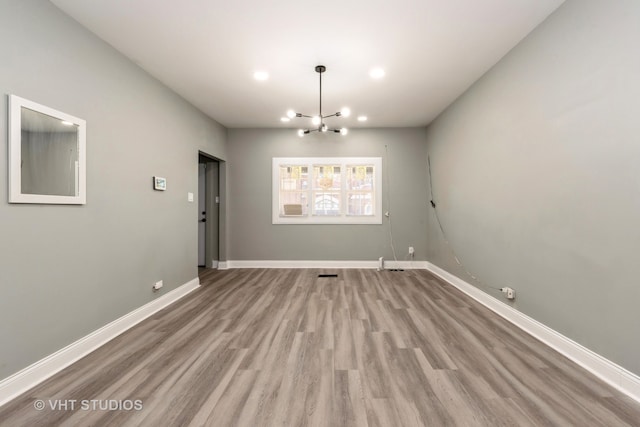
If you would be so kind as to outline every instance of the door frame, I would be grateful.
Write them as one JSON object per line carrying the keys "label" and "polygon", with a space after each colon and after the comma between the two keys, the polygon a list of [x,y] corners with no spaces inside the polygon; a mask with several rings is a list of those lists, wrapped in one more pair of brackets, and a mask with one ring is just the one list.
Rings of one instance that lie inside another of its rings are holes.
{"label": "door frame", "polygon": [[[200,163],[217,165],[217,168],[208,167],[205,171],[205,210],[207,213],[207,220],[205,223],[205,268],[220,268],[220,265],[226,265],[226,194],[226,163],[222,160],[202,151],[198,151],[198,172]],[[213,221],[213,217],[210,213],[216,206],[215,199],[216,195],[219,199],[217,204],[218,216],[218,221]],[[214,181],[210,174],[215,173],[216,168],[217,170],[217,179],[218,183],[217,188],[209,184]],[[198,230],[198,237],[196,243],[199,248],[200,233]],[[199,208],[197,217],[199,222],[201,215]],[[217,248],[217,260],[213,259]],[[200,181],[198,178],[198,186],[200,186]],[[213,263],[217,261],[217,266]]]}

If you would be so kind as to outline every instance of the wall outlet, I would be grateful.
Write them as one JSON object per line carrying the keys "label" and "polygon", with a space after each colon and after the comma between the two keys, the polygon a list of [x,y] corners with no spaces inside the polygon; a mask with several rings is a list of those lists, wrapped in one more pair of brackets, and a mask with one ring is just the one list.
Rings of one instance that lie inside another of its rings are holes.
{"label": "wall outlet", "polygon": [[414,247],[410,246],[408,252],[409,250],[409,254],[412,255],[415,253]]}
{"label": "wall outlet", "polygon": [[507,299],[512,300],[516,299],[515,298],[515,290],[509,287],[500,288],[502,289],[500,290],[505,294]]}
{"label": "wall outlet", "polygon": [[163,287],[163,281],[161,280],[157,282],[153,285],[153,290],[156,291]]}

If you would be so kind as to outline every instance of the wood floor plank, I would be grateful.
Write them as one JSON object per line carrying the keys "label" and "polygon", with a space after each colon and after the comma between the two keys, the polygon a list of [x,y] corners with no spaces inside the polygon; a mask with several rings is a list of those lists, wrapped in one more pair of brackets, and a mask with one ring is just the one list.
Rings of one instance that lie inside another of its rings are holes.
{"label": "wood floor plank", "polygon": [[344,370],[357,369],[357,364],[353,333],[353,327],[351,317],[348,309],[339,308],[334,305],[332,315],[333,319],[334,333],[334,338],[335,342],[333,346],[336,370]]}
{"label": "wood floor plank", "polygon": [[212,410],[203,409],[202,408],[190,424],[195,425],[238,426],[242,414],[243,406],[241,403],[246,401],[256,381],[259,371],[255,370],[238,370],[232,379],[224,393],[222,394]]}
{"label": "wood floor plank", "polygon": [[[325,426],[566,426],[640,426],[640,405],[428,272],[420,270],[396,271],[325,269],[240,269],[224,271],[201,269],[201,287],[19,397],[0,408],[0,426]],[[120,402],[133,400],[142,402],[140,410],[80,408],[80,401]],[[33,406],[39,398],[48,405],[41,411]],[[67,402],[66,406],[51,407],[56,402]],[[337,277],[317,277],[321,274],[337,274]]]}
{"label": "wood floor plank", "polygon": [[267,355],[265,362],[265,368],[261,369],[246,402],[242,402],[243,407],[238,425],[268,425],[274,418],[274,412],[279,400],[281,385],[283,378],[289,367],[287,361],[290,357],[301,333],[295,332],[295,324],[284,319],[274,339],[271,350]]}

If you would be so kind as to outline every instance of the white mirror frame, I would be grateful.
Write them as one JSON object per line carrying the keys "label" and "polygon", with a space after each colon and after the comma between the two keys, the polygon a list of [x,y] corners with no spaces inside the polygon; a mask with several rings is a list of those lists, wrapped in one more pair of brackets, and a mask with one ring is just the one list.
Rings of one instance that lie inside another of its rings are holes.
{"label": "white mirror frame", "polygon": [[[9,168],[9,203],[63,204],[86,204],[86,124],[84,120],[14,95],[9,95],[9,142],[8,146]],[[22,160],[21,139],[22,126],[21,113],[23,107],[33,110],[64,121],[70,122],[77,126],[78,132],[78,161],[77,190],[75,196],[28,194],[22,194],[21,169]]]}

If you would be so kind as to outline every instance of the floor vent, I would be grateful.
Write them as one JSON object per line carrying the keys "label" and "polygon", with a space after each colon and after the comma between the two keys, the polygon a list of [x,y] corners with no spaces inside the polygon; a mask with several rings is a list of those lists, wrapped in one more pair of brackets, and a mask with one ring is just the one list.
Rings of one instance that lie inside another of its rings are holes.
{"label": "floor vent", "polygon": [[337,278],[339,276],[336,274],[319,274],[318,277],[321,278],[326,278],[333,277]]}

